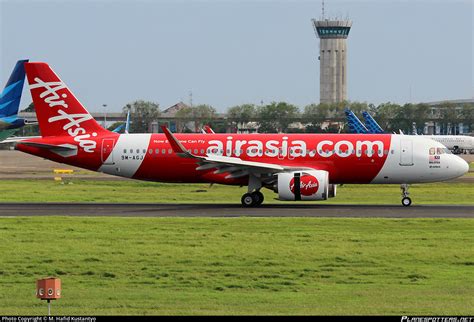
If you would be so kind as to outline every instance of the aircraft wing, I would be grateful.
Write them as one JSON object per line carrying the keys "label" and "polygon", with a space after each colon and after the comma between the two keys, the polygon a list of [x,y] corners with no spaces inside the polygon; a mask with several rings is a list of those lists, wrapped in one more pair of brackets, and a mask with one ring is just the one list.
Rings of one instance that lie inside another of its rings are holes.
{"label": "aircraft wing", "polygon": [[248,175],[251,173],[264,173],[271,174],[281,172],[298,170],[303,168],[288,167],[275,164],[242,160],[241,158],[214,155],[200,156],[194,155],[185,149],[183,145],[179,141],[170,131],[166,126],[161,126],[162,129],[172,147],[174,152],[181,157],[188,158],[193,158],[199,160],[199,165],[196,170],[204,170],[216,168],[217,169],[215,173],[230,173],[226,178],[237,178]]}
{"label": "aircraft wing", "polygon": [[10,129],[8,130],[0,131],[0,143],[9,143],[3,141],[5,140],[15,133],[18,129]]}

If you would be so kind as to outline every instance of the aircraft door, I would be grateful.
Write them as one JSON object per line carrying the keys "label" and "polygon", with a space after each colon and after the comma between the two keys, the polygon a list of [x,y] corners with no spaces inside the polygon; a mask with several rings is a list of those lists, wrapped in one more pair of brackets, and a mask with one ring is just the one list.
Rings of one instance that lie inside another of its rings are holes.
{"label": "aircraft door", "polygon": [[113,149],[115,141],[114,139],[102,139],[101,158],[104,165],[113,165],[114,163],[113,153]]}
{"label": "aircraft door", "polygon": [[403,166],[412,166],[414,165],[413,160],[413,141],[409,139],[401,138],[400,151],[400,165]]}

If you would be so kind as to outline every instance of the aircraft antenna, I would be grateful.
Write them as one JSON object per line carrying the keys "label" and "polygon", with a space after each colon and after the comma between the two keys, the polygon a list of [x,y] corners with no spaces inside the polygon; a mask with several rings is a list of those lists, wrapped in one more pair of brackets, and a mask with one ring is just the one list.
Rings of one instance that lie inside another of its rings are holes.
{"label": "aircraft antenna", "polygon": [[322,20],[324,20],[325,14],[324,0],[322,0]]}

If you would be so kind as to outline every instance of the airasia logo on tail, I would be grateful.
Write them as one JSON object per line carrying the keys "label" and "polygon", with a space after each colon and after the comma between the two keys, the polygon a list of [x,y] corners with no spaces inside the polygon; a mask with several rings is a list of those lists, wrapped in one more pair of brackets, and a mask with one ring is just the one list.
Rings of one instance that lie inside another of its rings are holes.
{"label": "airasia logo on tail", "polygon": [[39,96],[50,108],[59,107],[57,111],[58,115],[54,116],[48,118],[48,123],[53,123],[59,121],[66,120],[67,122],[62,128],[68,135],[74,138],[74,139],[85,152],[89,153],[93,153],[97,144],[94,140],[90,140],[89,138],[98,136],[96,132],[89,134],[85,128],[80,124],[93,118],[89,113],[75,114],[69,114],[63,109],[68,109],[69,107],[63,99],[68,97],[66,93],[59,95],[58,91],[62,89],[67,89],[67,86],[62,82],[45,82],[38,77],[34,77],[34,81],[37,82],[30,85],[30,89],[43,88],[44,90]]}
{"label": "airasia logo on tail", "polygon": [[[317,193],[317,192],[319,188],[319,183],[316,177],[313,176],[308,174],[303,174],[300,178],[300,194],[304,196],[311,196]],[[292,178],[289,185],[290,189],[293,194],[295,193],[295,186],[294,182],[295,180],[296,179]]]}

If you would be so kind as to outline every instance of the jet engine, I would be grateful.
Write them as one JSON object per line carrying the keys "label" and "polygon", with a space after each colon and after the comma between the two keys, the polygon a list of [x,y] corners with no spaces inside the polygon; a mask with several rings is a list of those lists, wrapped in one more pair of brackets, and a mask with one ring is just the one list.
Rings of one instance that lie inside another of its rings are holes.
{"label": "jet engine", "polygon": [[278,174],[278,181],[277,183],[279,199],[288,201],[292,200],[325,200],[336,195],[336,188],[334,184],[329,184],[329,175],[327,171],[319,170],[311,170],[305,171],[301,171],[287,172]]}

